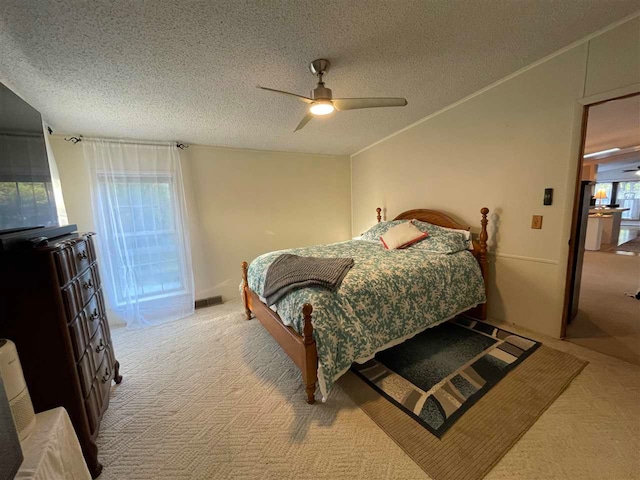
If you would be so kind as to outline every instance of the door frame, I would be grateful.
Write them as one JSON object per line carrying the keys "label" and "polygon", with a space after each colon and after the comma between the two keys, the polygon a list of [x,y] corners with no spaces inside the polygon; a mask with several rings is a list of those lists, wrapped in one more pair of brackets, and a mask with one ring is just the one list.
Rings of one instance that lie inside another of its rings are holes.
{"label": "door frame", "polygon": [[610,98],[602,98],[583,99],[582,106],[582,115],[581,136],[577,171],[574,184],[574,191],[572,207],[572,215],[571,228],[569,242],[569,251],[565,279],[564,299],[560,337],[564,339],[569,321],[569,317],[573,298],[571,294],[572,282],[572,278],[576,265],[574,258],[577,247],[577,231],[580,219],[579,204],[580,187],[582,179],[584,157],[589,111],[590,107],[616,100],[627,98],[640,95],[640,89],[634,91],[616,96],[614,92]]}

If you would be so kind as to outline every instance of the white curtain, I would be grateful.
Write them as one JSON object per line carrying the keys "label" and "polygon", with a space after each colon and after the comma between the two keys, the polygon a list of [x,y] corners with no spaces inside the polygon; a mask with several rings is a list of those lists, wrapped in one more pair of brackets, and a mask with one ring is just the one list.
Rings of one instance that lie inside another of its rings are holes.
{"label": "white curtain", "polygon": [[58,220],[58,225],[63,226],[69,224],[65,205],[63,195],[59,173],[52,148],[51,148],[47,126],[43,122],[43,128],[47,155],[49,162],[49,166],[51,177],[52,188],[53,190]]}
{"label": "white curtain", "polygon": [[114,321],[122,321],[130,328],[139,328],[175,320],[192,314],[194,310],[194,287],[186,207],[179,152],[175,144],[148,145],[84,138],[81,143],[91,176],[91,198],[96,227],[103,286],[109,310]]}

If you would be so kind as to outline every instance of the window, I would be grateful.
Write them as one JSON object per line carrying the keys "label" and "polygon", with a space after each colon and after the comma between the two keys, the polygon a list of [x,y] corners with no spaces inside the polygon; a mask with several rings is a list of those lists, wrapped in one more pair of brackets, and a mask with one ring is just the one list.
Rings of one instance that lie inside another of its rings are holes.
{"label": "window", "polygon": [[622,218],[627,219],[636,220],[640,219],[640,181],[628,181],[626,182],[619,182],[617,190],[616,201],[620,208],[628,208],[629,210],[622,213]]}
{"label": "window", "polygon": [[107,234],[114,247],[128,257],[128,262],[118,262],[114,267],[115,300],[118,305],[125,304],[129,298],[135,297],[140,301],[172,295],[185,291],[185,274],[180,256],[180,247],[176,223],[176,192],[173,175],[157,175],[125,174],[109,175],[102,173],[98,175],[100,203],[104,217],[113,220],[106,222]]}
{"label": "window", "polygon": [[0,181],[0,230],[13,228],[39,226],[52,226],[57,225],[57,214],[52,185],[50,181],[44,182],[32,181]]}

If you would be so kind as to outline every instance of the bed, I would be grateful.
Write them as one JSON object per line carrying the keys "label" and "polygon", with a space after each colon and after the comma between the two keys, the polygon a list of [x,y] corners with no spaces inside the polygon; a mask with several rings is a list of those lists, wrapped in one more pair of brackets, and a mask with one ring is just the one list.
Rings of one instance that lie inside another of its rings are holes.
{"label": "bed", "polygon": [[[448,255],[415,249],[385,250],[380,242],[357,240],[269,253],[262,255],[249,264],[243,261],[241,290],[247,320],[256,317],[301,370],[308,404],[314,404],[317,386],[325,400],[332,385],[354,362],[363,363],[380,351],[402,342],[425,330],[463,313],[479,320],[486,320],[487,246],[487,208],[482,208],[480,234],[469,242],[469,249]],[[270,308],[261,296],[265,276],[270,263],[282,252],[305,256],[354,258],[355,264],[336,293],[318,288],[303,288],[290,293]],[[470,230],[440,211],[418,209],[401,213],[393,220],[416,220],[447,229]],[[381,209],[377,208],[377,221],[381,225]]]}

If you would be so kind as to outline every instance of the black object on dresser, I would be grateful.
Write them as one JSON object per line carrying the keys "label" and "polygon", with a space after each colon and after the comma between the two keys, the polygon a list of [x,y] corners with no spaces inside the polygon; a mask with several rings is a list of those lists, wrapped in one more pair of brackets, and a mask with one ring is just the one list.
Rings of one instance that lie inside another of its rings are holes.
{"label": "black object on dresser", "polygon": [[99,476],[102,470],[95,441],[97,437],[102,416],[108,407],[111,382],[120,383],[119,364],[115,358],[106,314],[94,244],[94,233],[78,234],[74,233],[30,243],[0,254],[0,336],[13,340],[16,345],[35,411],[40,412],[62,405],[69,414],[77,435],[87,464],[93,478]]}

